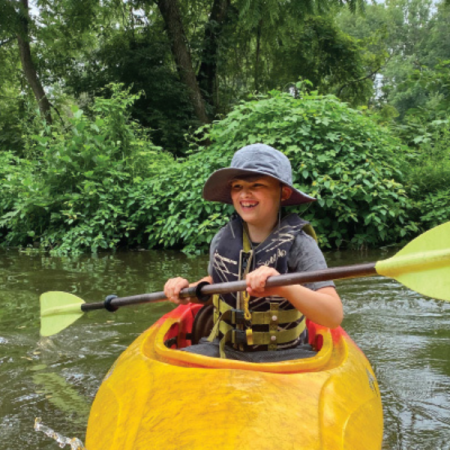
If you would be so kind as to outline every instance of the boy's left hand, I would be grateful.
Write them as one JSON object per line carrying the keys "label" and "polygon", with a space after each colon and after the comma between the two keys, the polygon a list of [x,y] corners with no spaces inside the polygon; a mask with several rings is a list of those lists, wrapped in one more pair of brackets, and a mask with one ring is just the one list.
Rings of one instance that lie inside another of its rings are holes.
{"label": "boy's left hand", "polygon": [[268,288],[265,287],[266,282],[269,277],[280,275],[278,271],[273,268],[266,266],[262,266],[247,274],[246,278],[247,286],[247,291],[251,296],[255,297],[278,296],[279,294],[280,287],[276,287]]}

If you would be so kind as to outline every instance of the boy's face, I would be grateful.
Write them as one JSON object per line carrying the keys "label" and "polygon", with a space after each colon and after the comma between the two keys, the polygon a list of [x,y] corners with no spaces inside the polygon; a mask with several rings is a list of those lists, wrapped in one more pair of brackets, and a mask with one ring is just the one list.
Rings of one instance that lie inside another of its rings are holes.
{"label": "boy's face", "polygon": [[277,220],[277,216],[280,204],[280,195],[283,200],[288,199],[292,192],[290,188],[281,185],[279,181],[266,176],[243,180],[233,180],[231,184],[231,196],[234,207],[244,221],[256,227],[262,227],[273,226],[273,223]]}

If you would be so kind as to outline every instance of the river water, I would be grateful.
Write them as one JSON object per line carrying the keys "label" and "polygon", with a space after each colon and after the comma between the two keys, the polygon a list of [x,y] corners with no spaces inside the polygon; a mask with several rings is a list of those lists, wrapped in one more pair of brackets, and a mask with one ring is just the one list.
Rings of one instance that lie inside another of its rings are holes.
{"label": "river water", "polygon": [[[194,280],[206,275],[207,257],[190,258],[178,252],[132,252],[80,257],[76,259],[51,257],[42,253],[31,254],[4,250],[0,255],[0,444],[1,450],[57,449],[58,445],[46,436],[33,430],[34,418],[41,417],[44,424],[66,436],[84,439],[90,405],[105,373],[122,351],[144,330],[162,315],[172,309],[172,304],[162,303],[124,308],[113,314],[103,311],[89,313],[58,335],[48,338],[39,337],[39,294],[52,290],[71,292],[89,302],[102,300],[107,294],[130,295],[161,290],[167,277],[179,275]],[[403,287],[394,281],[380,277],[341,281],[337,285],[345,307],[344,328],[367,355],[377,375],[383,402],[385,425],[383,449],[402,450],[450,450],[450,304],[426,298]],[[337,252],[325,254],[330,267],[386,259],[391,254],[381,251],[372,251],[367,253]]]}

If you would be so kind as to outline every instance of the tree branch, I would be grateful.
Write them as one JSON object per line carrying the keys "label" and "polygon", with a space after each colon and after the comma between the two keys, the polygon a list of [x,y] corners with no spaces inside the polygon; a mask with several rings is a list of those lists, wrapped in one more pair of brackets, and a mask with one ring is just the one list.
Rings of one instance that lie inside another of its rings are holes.
{"label": "tree branch", "polygon": [[14,41],[16,39],[13,37],[10,38],[4,41],[0,41],[0,47]]}
{"label": "tree branch", "polygon": [[378,73],[381,69],[385,67],[392,57],[394,55],[390,55],[385,62],[376,69],[366,76],[360,78],[355,80],[352,80],[348,82],[341,86],[339,90],[338,89],[337,97],[340,97],[342,90],[349,86],[349,85],[357,83],[363,81],[372,77]]}

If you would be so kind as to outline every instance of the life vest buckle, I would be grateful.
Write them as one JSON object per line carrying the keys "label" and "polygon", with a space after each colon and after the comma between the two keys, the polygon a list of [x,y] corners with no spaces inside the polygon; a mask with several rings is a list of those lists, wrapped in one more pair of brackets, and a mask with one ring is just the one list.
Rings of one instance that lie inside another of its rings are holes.
{"label": "life vest buckle", "polygon": [[247,336],[245,331],[243,330],[232,330],[231,335],[231,342],[234,344],[247,344]]}
{"label": "life vest buckle", "polygon": [[244,325],[246,322],[245,316],[245,312],[243,310],[237,309],[231,309],[231,323],[235,325]]}

